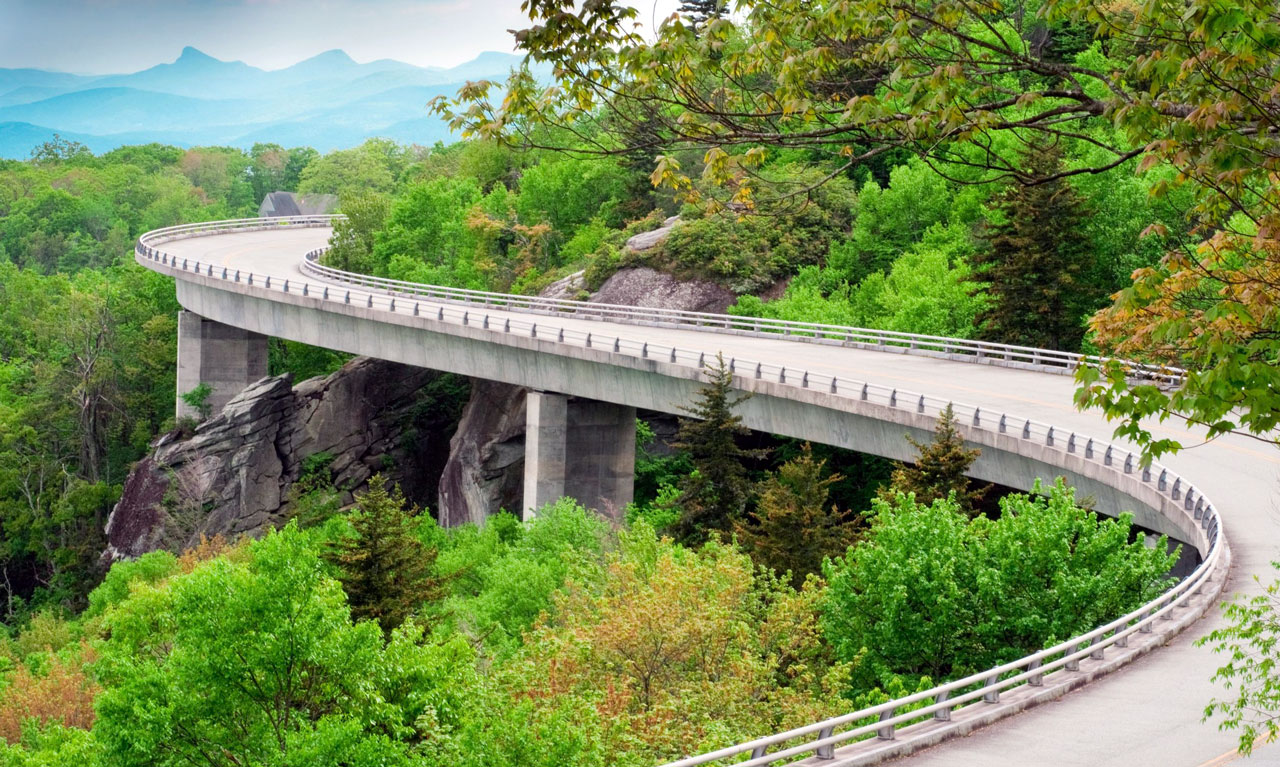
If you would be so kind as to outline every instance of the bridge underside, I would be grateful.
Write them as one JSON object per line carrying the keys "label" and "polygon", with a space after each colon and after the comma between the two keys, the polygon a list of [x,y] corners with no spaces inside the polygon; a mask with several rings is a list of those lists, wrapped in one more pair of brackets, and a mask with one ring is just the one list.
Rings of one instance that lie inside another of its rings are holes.
{"label": "bridge underside", "polygon": [[[257,333],[433,369],[524,386],[536,391],[614,405],[615,432],[606,439],[619,447],[615,457],[596,463],[597,486],[579,490],[554,454],[563,434],[568,447],[570,409],[543,399],[535,409],[531,446],[535,456],[526,476],[526,508],[552,497],[562,482],[566,492],[597,493],[597,503],[621,509],[630,498],[630,473],[616,469],[634,446],[634,437],[620,422],[632,420],[635,408],[678,414],[704,383],[697,370],[655,359],[639,359],[602,349],[563,346],[552,341],[437,321],[433,316],[392,315],[353,305],[317,307],[315,298],[251,288],[231,293],[200,277],[176,281],[180,304],[203,317]],[[910,460],[915,452],[904,437],[925,441],[932,437],[932,417],[814,390],[797,391],[773,382],[739,375],[734,386],[755,395],[738,408],[748,428],[900,460]],[[1204,549],[1205,534],[1150,483],[1143,483],[1136,474],[1116,480],[1109,468],[1032,443],[1010,435],[961,428],[967,440],[983,450],[971,473],[975,478],[1029,491],[1036,481],[1062,476],[1083,496],[1092,497],[1098,512],[1111,515],[1132,511],[1137,525]],[[546,431],[551,416],[566,423]]]}

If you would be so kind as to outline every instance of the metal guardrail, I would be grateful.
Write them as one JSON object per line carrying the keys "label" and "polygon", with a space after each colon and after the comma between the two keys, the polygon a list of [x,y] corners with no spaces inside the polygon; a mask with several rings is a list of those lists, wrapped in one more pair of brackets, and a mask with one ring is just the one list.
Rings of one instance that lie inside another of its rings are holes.
{"label": "metal guardrail", "polygon": [[[935,417],[950,405],[966,428],[1010,437],[1080,459],[1119,479],[1126,477],[1158,492],[1197,532],[1202,562],[1187,578],[1140,608],[1098,628],[1012,662],[955,681],[820,722],[673,762],[663,767],[692,767],[714,763],[759,767],[808,755],[829,760],[837,746],[871,738],[892,739],[896,728],[920,721],[948,720],[958,707],[997,703],[1001,693],[1025,686],[1041,686],[1045,675],[1060,669],[1075,671],[1083,658],[1101,658],[1109,648],[1126,648],[1131,636],[1151,633],[1199,593],[1217,593],[1211,584],[1230,558],[1217,509],[1194,485],[1160,464],[1142,467],[1134,451],[1043,423],[901,389],[736,356],[727,362],[735,375]],[[1072,367],[1098,358],[967,341],[826,326],[697,313],[653,310],[468,291],[373,278],[317,265],[319,250],[307,255],[307,270],[328,281],[299,283],[173,257],[156,247],[165,241],[204,234],[287,227],[329,226],[333,217],[302,217],[290,219],[251,219],[174,227],[144,234],[136,248],[138,258],[164,270],[186,272],[266,290],[300,294],[322,304],[353,305],[460,325],[700,369],[709,363],[708,353],[561,327],[551,323],[493,315],[490,311],[514,311],[542,315],[586,317],[644,324],[669,323],[715,332],[747,332],[773,336],[788,329],[796,341],[834,335],[836,340],[869,337],[885,340],[858,344],[875,347],[928,342],[963,359],[994,351],[1037,365]],[[1182,371],[1133,367],[1135,374],[1170,380]],[[423,308],[423,298],[435,302]]]}

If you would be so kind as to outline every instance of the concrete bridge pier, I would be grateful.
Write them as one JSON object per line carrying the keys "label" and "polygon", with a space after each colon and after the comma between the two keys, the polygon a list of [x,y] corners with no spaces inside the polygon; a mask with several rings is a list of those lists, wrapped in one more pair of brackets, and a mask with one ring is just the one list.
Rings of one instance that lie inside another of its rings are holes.
{"label": "concrete bridge pier", "polygon": [[177,380],[176,413],[179,418],[186,416],[198,418],[198,411],[182,401],[182,395],[203,383],[209,384],[213,389],[208,401],[216,415],[226,403],[248,386],[266,376],[268,371],[267,336],[216,322],[189,311],[181,310],[178,317]]}
{"label": "concrete bridge pier", "polygon": [[633,500],[636,408],[541,391],[529,391],[526,402],[526,439],[523,514],[527,519],[544,505],[569,496],[609,517],[620,519],[625,507]]}

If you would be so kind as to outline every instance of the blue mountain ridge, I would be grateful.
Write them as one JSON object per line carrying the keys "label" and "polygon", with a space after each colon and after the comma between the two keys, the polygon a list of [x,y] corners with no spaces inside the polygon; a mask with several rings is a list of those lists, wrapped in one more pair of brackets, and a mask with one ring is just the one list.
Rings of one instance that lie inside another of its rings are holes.
{"label": "blue mountain ridge", "polygon": [[[184,146],[219,144],[246,148],[267,140],[285,145],[310,145],[322,151],[351,147],[372,136],[426,144],[451,138],[446,123],[428,112],[426,102],[438,95],[452,95],[466,80],[503,79],[523,58],[509,53],[488,52],[452,68],[420,67],[389,59],[359,63],[340,50],[329,50],[285,68],[269,71],[238,61],[224,61],[187,46],[174,61],[127,74],[86,76],[32,69],[0,69],[0,158],[26,158],[34,147],[57,133],[100,152],[127,144],[157,141]],[[538,71],[545,80],[550,71]]]}

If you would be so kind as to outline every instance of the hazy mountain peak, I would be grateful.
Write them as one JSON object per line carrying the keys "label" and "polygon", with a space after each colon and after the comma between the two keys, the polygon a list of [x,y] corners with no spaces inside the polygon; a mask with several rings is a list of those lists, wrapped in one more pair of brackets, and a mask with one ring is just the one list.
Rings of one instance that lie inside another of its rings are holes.
{"label": "hazy mountain peak", "polygon": [[342,49],[332,49],[316,55],[299,63],[297,66],[315,63],[329,65],[353,66],[357,63]]}
{"label": "hazy mountain peak", "polygon": [[222,63],[217,59],[191,46],[187,46],[182,49],[180,57],[173,63],[187,65],[198,65],[214,63]]}

